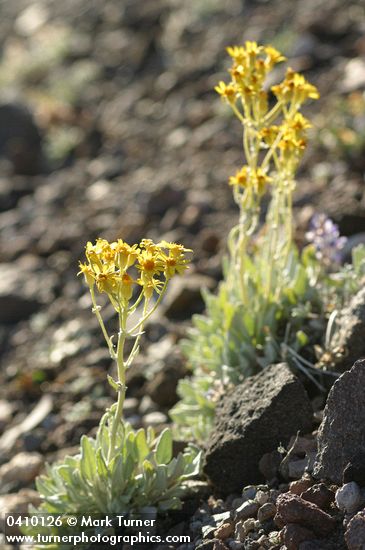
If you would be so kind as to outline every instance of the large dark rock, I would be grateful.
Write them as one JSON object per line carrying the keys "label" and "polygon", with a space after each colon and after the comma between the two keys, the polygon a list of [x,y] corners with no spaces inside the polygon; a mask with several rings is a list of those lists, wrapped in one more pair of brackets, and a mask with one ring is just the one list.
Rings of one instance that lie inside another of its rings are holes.
{"label": "large dark rock", "polygon": [[319,536],[325,536],[335,529],[336,523],[335,519],[314,504],[305,500],[299,496],[288,492],[280,495],[277,500],[277,513],[274,519],[277,526],[281,528],[289,524],[298,524],[312,531]]}
{"label": "large dark rock", "polygon": [[42,164],[41,136],[30,111],[23,105],[15,103],[6,103],[0,105],[0,156],[5,156],[11,161],[15,173],[29,175],[33,175],[40,172]]}
{"label": "large dark rock", "polygon": [[341,484],[343,473],[348,464],[355,460],[357,455],[365,450],[365,400],[364,396],[365,378],[365,360],[358,360],[352,368],[337,379],[329,394],[324,412],[324,417],[318,433],[318,452],[313,474],[318,478],[327,479],[337,484]]}
{"label": "large dark rock", "polygon": [[348,550],[363,550],[365,547],[365,509],[355,515],[351,520],[348,526],[345,534],[345,538]]}
{"label": "large dark rock", "polygon": [[244,485],[260,482],[264,479],[259,469],[259,461],[264,454],[274,450],[281,444],[285,445],[298,431],[306,432],[312,429],[312,408],[308,397],[301,383],[285,363],[270,365],[261,373],[247,379],[222,399],[217,408],[216,422],[211,434],[206,454],[205,472],[215,486],[225,494],[241,491]]}
{"label": "large dark rock", "polygon": [[0,263],[1,274],[0,285],[0,324],[12,324],[28,318],[34,313],[39,310],[42,304],[49,303],[53,300],[56,281],[54,274],[47,269],[45,263],[33,256],[30,255],[12,263]]}
{"label": "large dark rock", "polygon": [[352,299],[348,307],[344,309],[338,321],[340,328],[330,344],[334,351],[334,369],[338,372],[344,372],[350,369],[355,361],[365,356],[365,288],[363,288]]}

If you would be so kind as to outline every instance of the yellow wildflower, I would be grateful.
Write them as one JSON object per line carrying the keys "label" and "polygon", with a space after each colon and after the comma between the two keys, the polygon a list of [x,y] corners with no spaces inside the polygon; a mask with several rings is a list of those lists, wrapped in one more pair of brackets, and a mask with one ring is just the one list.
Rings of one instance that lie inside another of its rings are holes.
{"label": "yellow wildflower", "polygon": [[119,291],[120,296],[127,302],[131,299],[133,292],[133,285],[135,282],[129,274],[125,272],[120,278]]}
{"label": "yellow wildflower", "polygon": [[270,69],[276,64],[286,60],[286,57],[281,54],[277,49],[272,46],[269,45],[263,48],[267,56],[265,60],[265,65]]}
{"label": "yellow wildflower", "polygon": [[80,272],[79,270],[78,275],[83,274],[86,282],[90,288],[91,287],[95,284],[95,278],[94,273],[90,265],[85,263],[86,264],[79,262]]}
{"label": "yellow wildflower", "polygon": [[235,185],[243,187],[247,187],[252,186],[256,193],[261,195],[265,192],[267,184],[271,182],[271,178],[259,168],[255,169],[252,169],[248,166],[243,166],[240,171],[235,174],[235,176],[231,176],[229,181],[230,185]]}
{"label": "yellow wildflower", "polygon": [[[164,266],[159,252],[157,253],[148,249],[146,250],[142,250],[138,257],[138,263],[137,267],[141,273],[141,280],[143,284],[152,280],[154,276],[160,273],[164,270]],[[157,248],[157,245],[153,245],[153,246]]]}
{"label": "yellow wildflower", "polygon": [[234,61],[234,62],[241,65],[246,58],[246,51],[244,47],[242,46],[234,46],[230,47],[227,47],[227,52]]}
{"label": "yellow wildflower", "polygon": [[275,125],[273,125],[269,127],[265,127],[260,130],[259,135],[264,141],[267,145],[271,146],[275,141],[278,135],[279,131],[279,127]]}
{"label": "yellow wildflower", "polygon": [[303,75],[295,72],[290,68],[288,67],[285,78],[281,84],[270,87],[273,93],[279,101],[287,102],[291,101],[295,104],[301,104],[309,98],[314,99],[319,99],[319,93],[316,87],[308,82]]}
{"label": "yellow wildflower", "polygon": [[234,103],[236,100],[238,89],[237,91],[237,86],[233,83],[231,83],[227,85],[222,81],[220,81],[218,86],[215,87],[215,91],[225,100],[229,103]]}
{"label": "yellow wildflower", "polygon": [[121,271],[125,271],[135,263],[139,255],[139,250],[137,245],[130,246],[125,242],[121,239],[119,239],[110,245],[114,253],[115,257],[115,262]]}
{"label": "yellow wildflower", "polygon": [[229,184],[233,186],[240,186],[245,187],[248,185],[249,179],[249,167],[247,166],[243,166],[235,175],[230,177],[229,180]]}

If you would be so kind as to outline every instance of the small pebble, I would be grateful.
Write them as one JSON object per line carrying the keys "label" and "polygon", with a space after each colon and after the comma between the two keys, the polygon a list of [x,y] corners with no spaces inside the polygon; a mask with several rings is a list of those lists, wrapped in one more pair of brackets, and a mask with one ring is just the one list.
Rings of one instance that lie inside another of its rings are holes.
{"label": "small pebble", "polygon": [[274,517],[276,513],[276,505],[270,502],[266,502],[266,503],[262,505],[258,511],[258,520],[262,523]]}
{"label": "small pebble", "polygon": [[245,532],[246,535],[252,531],[254,531],[256,528],[256,521],[252,518],[250,518],[245,521],[244,522],[243,524]]}
{"label": "small pebble", "polygon": [[234,538],[239,541],[242,542],[244,541],[246,536],[247,532],[244,525],[244,522],[240,521],[238,521],[235,526]]}
{"label": "small pebble", "polygon": [[355,481],[347,483],[337,490],[335,498],[337,506],[340,510],[349,513],[347,514],[352,514],[358,511],[362,501],[360,488]]}
{"label": "small pebble", "polygon": [[224,523],[219,527],[215,530],[214,534],[215,538],[217,538],[221,540],[224,540],[228,538],[233,533],[234,529],[234,524],[231,522],[226,522],[228,523]]}
{"label": "small pebble", "polygon": [[159,425],[167,423],[168,419],[167,417],[164,413],[157,411],[146,414],[143,418],[143,424],[146,426],[159,426]]}
{"label": "small pebble", "polygon": [[242,497],[244,500],[245,501],[254,499],[256,495],[257,489],[255,486],[250,485],[245,487],[242,492]]}
{"label": "small pebble", "polygon": [[267,492],[260,490],[256,492],[255,501],[261,506],[267,503],[269,499],[269,495],[268,492]]}
{"label": "small pebble", "polygon": [[259,507],[258,503],[252,500],[249,500],[245,502],[235,511],[235,519],[236,521],[242,519],[244,520],[250,518],[256,517]]}

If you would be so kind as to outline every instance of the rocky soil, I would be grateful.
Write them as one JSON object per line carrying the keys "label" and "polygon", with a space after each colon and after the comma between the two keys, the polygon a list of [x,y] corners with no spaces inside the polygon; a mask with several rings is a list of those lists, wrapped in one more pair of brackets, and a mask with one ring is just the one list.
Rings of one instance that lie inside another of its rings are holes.
{"label": "rocky soil", "polygon": [[[365,241],[365,98],[365,8],[362,0],[255,1],[251,0],[123,0],[85,0],[43,1],[16,0],[0,3],[0,270],[0,507],[24,507],[37,500],[33,482],[45,463],[75,451],[82,433],[93,434],[103,411],[114,399],[105,377],[113,368],[92,313],[86,289],[76,275],[85,242],[100,236],[111,239],[121,237],[131,243],[145,237],[180,241],[195,250],[194,264],[189,274],[172,285],[160,313],[150,320],[136,366],[129,376],[126,415],[134,426],[154,425],[159,429],[168,422],[167,410],[176,402],[176,382],[188,372],[177,345],[193,314],[202,310],[201,287],[215,288],[221,276],[221,262],[226,236],[237,214],[226,179],[242,162],[239,124],[231,118],[212,88],[226,73],[225,47],[248,39],[274,43],[320,89],[321,99],[307,113],[314,123],[311,142],[300,171],[295,203],[299,243],[313,211],[322,211],[333,217],[349,240],[347,251],[355,243]],[[207,463],[206,470],[216,488],[197,482],[196,497],[178,526],[192,533],[192,548],[221,550],[258,549],[360,549],[365,543],[363,448],[364,440],[363,383],[358,366],[334,385],[319,433],[319,457],[315,466],[317,430],[326,398],[314,394],[309,386],[309,398],[299,380],[284,382],[295,390],[286,398],[274,387],[259,416],[250,418],[257,426],[265,426],[265,411],[278,401],[288,417],[289,432],[278,433],[260,446],[244,446],[249,435],[249,421],[230,433],[239,452],[248,452],[255,478],[243,475],[225,493]],[[338,345],[337,371],[346,372],[365,351],[363,342],[364,302],[360,299],[343,312],[344,326]],[[338,456],[338,449],[326,446],[332,414],[337,418],[336,431],[352,452]],[[309,403],[315,409],[314,424],[308,423]],[[350,387],[359,391],[344,405]],[[105,309],[106,318],[113,329],[112,311]],[[301,403],[302,421],[297,424],[298,399]],[[247,418],[248,402],[237,419]],[[336,395],[347,387],[343,400]]]}

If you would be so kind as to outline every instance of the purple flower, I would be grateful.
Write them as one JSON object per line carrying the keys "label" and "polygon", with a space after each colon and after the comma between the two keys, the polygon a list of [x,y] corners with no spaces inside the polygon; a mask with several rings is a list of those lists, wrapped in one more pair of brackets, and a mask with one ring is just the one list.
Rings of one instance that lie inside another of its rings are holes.
{"label": "purple flower", "polygon": [[321,261],[327,266],[341,263],[341,251],[347,241],[347,237],[341,237],[339,231],[338,225],[336,224],[324,214],[315,214],[311,220],[309,230],[306,234],[306,240],[314,245],[316,252],[316,258]]}

